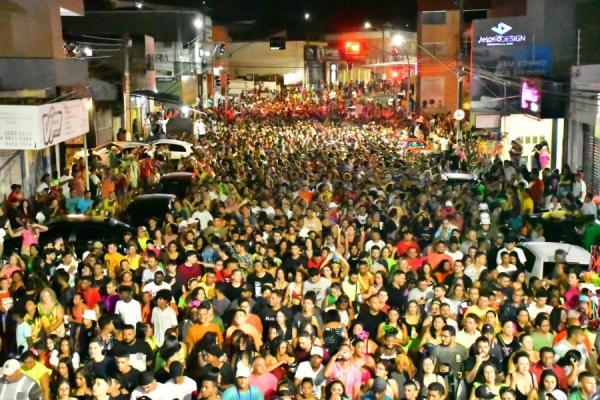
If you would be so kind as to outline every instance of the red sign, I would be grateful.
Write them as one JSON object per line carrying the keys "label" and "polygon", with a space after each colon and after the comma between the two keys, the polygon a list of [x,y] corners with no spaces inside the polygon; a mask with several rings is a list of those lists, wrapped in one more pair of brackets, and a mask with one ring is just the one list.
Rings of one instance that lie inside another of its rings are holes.
{"label": "red sign", "polygon": [[361,54],[361,43],[357,41],[349,41],[345,42],[345,54],[349,56],[360,56]]}

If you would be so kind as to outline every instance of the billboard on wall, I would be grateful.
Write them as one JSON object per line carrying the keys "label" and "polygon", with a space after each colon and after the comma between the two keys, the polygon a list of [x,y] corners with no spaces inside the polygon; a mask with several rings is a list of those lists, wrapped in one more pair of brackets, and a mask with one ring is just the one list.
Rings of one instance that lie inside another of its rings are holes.
{"label": "billboard on wall", "polygon": [[88,109],[88,102],[92,99],[78,99],[35,106],[23,105],[0,105],[0,149],[24,150],[45,148],[65,141],[88,132],[89,128]]}
{"label": "billboard on wall", "polygon": [[552,47],[548,44],[536,42],[536,32],[532,31],[527,17],[510,17],[506,18],[474,20],[473,28],[471,78],[471,108],[476,111],[504,110],[505,105],[508,112],[520,109],[521,77],[545,75],[550,72],[552,65]]}

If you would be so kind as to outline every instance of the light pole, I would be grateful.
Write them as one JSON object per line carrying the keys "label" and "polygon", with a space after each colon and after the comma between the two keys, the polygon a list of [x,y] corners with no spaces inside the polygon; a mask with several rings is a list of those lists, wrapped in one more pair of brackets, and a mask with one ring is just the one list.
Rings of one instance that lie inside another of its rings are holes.
{"label": "light pole", "polygon": [[[381,31],[381,44],[380,48],[381,60],[381,64],[385,63],[386,48],[385,37],[385,33],[387,28],[391,28],[393,26],[389,23],[385,23],[381,25],[373,25],[370,21],[366,21],[363,26],[365,30],[369,30],[373,29],[377,31]],[[385,72],[385,66],[382,66],[382,76]]]}
{"label": "light pole", "polygon": [[407,83],[405,95],[406,103],[406,108],[408,112],[409,106],[409,97],[410,85],[411,69],[410,62],[406,45],[407,42],[403,36],[399,34],[397,34],[392,37],[392,45],[397,48],[403,50],[406,59],[407,77]]}

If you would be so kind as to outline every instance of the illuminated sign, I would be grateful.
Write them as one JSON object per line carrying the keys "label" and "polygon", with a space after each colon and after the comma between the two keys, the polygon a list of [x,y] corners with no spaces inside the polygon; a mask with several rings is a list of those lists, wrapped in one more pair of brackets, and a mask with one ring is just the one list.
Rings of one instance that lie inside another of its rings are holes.
{"label": "illuminated sign", "polygon": [[537,80],[526,79],[528,80],[523,80],[521,88],[521,108],[523,112],[536,116],[540,116],[541,106],[541,93],[540,82]]}
{"label": "illuminated sign", "polygon": [[347,41],[345,44],[345,51],[346,55],[357,56],[361,55],[361,44],[360,42],[352,41]]}
{"label": "illuminated sign", "polygon": [[495,35],[484,34],[477,36],[477,44],[487,46],[512,46],[516,44],[524,44],[527,40],[527,35],[523,33],[514,34],[507,35],[507,33],[513,30],[513,26],[509,25],[504,22],[499,22],[498,24],[490,27],[489,30],[493,32]]}

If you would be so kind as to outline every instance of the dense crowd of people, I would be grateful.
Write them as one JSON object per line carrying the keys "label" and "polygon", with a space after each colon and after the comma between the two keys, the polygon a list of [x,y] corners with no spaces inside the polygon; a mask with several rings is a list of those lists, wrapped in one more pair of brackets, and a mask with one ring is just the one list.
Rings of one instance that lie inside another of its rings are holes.
{"label": "dense crowd of people", "polygon": [[[228,110],[209,111],[206,134],[197,139],[194,156],[175,162],[162,149],[151,158],[140,149],[124,153],[114,147],[105,163],[91,153],[86,171],[83,159],[59,174],[46,175],[32,194],[15,184],[6,199],[1,219],[2,237],[23,240],[19,250],[4,249],[5,263],[0,270],[1,354],[0,396],[4,399],[303,400],[468,400],[590,400],[598,398],[598,296],[595,287],[558,252],[548,276],[528,276],[529,256],[517,244],[524,241],[545,241],[543,227],[527,218],[539,209],[561,216],[596,215],[597,207],[578,172],[550,169],[547,142],[537,146],[532,170],[521,164],[522,147],[517,140],[508,145],[500,138],[489,150],[471,133],[458,138],[449,115],[418,116],[399,105],[389,123],[368,113],[380,106],[365,104],[358,120],[344,112],[337,121],[318,109],[340,108],[333,96],[297,93],[270,100],[247,100]],[[69,213],[115,218],[135,195],[151,191],[161,174],[172,171],[193,171],[198,180],[168,214],[155,216],[114,242],[97,241],[80,254],[67,238],[44,241],[49,222]],[[428,141],[435,153],[407,156],[401,145],[409,137]],[[442,177],[447,170],[473,172],[481,179],[450,183]]]}

